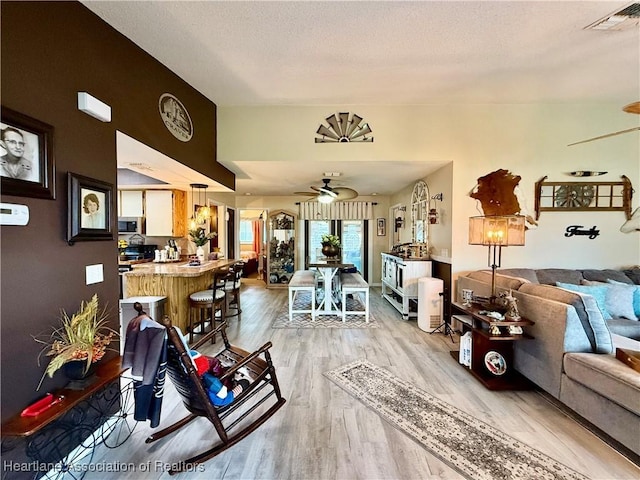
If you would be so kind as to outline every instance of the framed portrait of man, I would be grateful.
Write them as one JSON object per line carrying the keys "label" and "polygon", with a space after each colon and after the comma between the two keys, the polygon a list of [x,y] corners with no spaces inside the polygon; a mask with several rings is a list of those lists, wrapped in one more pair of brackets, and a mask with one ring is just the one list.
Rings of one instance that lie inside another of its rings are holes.
{"label": "framed portrait of man", "polygon": [[0,181],[3,194],[10,195],[55,199],[55,165],[53,151],[53,127],[45,123],[2,106],[0,124]]}

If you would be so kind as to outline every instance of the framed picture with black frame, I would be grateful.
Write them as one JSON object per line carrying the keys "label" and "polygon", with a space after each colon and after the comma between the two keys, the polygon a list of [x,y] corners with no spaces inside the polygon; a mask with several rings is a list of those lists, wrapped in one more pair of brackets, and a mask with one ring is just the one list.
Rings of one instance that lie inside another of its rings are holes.
{"label": "framed picture with black frame", "polygon": [[3,195],[10,195],[51,199],[55,199],[55,165],[53,144],[54,130],[52,126],[3,106],[0,115],[0,187]]}
{"label": "framed picture with black frame", "polygon": [[108,183],[69,172],[68,177],[68,225],[67,240],[70,245],[77,241],[108,240],[113,240],[114,236],[113,230],[114,218],[112,210],[112,201],[114,193],[114,186]]}
{"label": "framed picture with black frame", "polygon": [[386,234],[386,219],[384,218],[378,218],[377,221],[377,236],[385,236]]}

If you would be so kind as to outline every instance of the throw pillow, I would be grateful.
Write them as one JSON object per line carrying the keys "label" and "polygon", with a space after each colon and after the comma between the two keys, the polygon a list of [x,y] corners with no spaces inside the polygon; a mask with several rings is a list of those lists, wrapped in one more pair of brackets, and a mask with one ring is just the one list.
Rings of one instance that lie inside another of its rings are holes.
{"label": "throw pillow", "polygon": [[633,297],[635,289],[633,285],[616,285],[608,283],[584,280],[580,284],[591,286],[603,286],[607,287],[607,291],[605,299],[605,306],[610,315],[614,318],[624,318],[632,320],[637,319],[633,309]]}
{"label": "throw pillow", "polygon": [[630,278],[634,284],[638,285],[639,283],[640,285],[640,266],[635,266],[628,269],[623,270],[626,276]]}
{"label": "throw pillow", "polygon": [[[634,313],[639,321],[640,319],[640,285],[635,285],[631,288],[634,288],[633,299],[633,307]],[[608,280],[609,283],[613,284],[626,285],[621,283],[614,280]]]}
{"label": "throw pillow", "polygon": [[608,320],[612,318],[606,307],[607,286],[597,286],[577,285],[569,283],[556,282],[556,286],[568,290],[591,295],[596,301],[597,305],[601,312],[604,319]]}

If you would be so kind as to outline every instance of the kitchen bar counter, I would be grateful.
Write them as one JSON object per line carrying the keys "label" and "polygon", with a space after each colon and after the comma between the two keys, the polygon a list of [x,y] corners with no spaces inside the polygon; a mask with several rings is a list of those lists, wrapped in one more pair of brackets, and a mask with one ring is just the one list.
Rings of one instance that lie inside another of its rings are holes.
{"label": "kitchen bar counter", "polygon": [[[143,263],[133,265],[133,270],[123,273],[126,278],[126,289],[124,293],[125,298],[137,296],[167,296],[167,302],[165,314],[169,316],[175,326],[179,326],[183,333],[187,331],[189,314],[189,295],[195,292],[211,288],[213,273],[216,269],[226,268],[240,261],[231,259],[204,261],[201,266],[189,266],[188,262],[172,263]],[[159,321],[162,319],[153,319]]]}
{"label": "kitchen bar counter", "polygon": [[234,260],[220,259],[206,261],[198,266],[190,266],[188,261],[180,262],[152,262],[133,264],[133,270],[127,273],[128,277],[146,275],[176,276],[189,277],[196,277],[208,272],[212,272],[217,269],[222,268],[227,268],[240,260]]}

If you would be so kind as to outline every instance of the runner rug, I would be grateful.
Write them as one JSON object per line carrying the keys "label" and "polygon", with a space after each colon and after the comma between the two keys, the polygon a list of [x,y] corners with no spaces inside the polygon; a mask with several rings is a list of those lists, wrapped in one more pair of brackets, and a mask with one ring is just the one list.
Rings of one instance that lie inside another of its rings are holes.
{"label": "runner rug", "polygon": [[471,480],[511,480],[520,479],[571,480],[586,480],[586,477],[514,438],[438,399],[409,383],[399,379],[387,371],[366,361],[357,361],[325,373],[327,377],[374,411],[388,422],[411,437],[431,453]]}
{"label": "runner rug", "polygon": [[[310,313],[294,313],[290,322],[287,303],[278,314],[271,328],[341,328],[346,329],[369,328],[380,328],[379,322],[373,317],[370,310],[369,322],[366,322],[364,315],[347,315],[344,323],[339,315],[322,315],[316,314],[315,320],[312,321]],[[294,309],[310,309],[310,303],[311,299],[310,294],[304,292],[297,295],[294,305]],[[357,296],[353,298],[347,298],[348,310],[360,310],[364,311],[364,307]]]}

